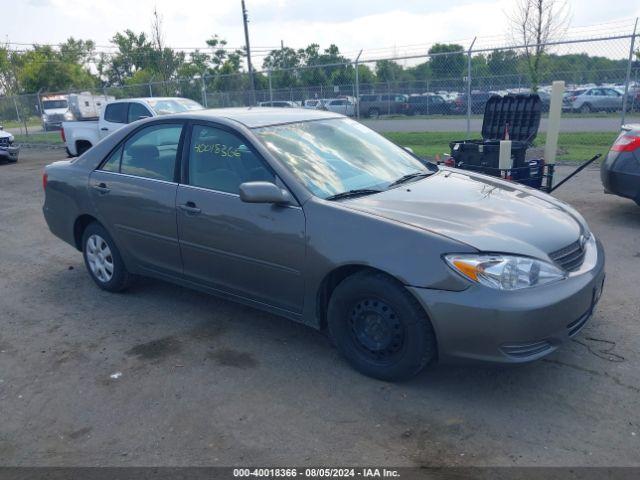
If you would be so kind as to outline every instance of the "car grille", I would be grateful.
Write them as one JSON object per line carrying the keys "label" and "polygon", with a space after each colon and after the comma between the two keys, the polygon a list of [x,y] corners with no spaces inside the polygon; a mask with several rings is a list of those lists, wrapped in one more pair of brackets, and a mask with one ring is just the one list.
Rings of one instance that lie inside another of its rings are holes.
{"label": "car grille", "polygon": [[4,137],[0,138],[0,146],[4,147],[8,147],[9,145],[9,138],[7,137]]}
{"label": "car grille", "polygon": [[537,341],[537,342],[517,344],[507,344],[500,347],[503,353],[512,357],[519,358],[525,358],[546,352],[553,348],[552,344],[547,340]]}
{"label": "car grille", "polygon": [[47,118],[47,121],[51,123],[56,122],[60,122],[64,120],[64,114],[49,114]]}
{"label": "car grille", "polygon": [[567,271],[574,271],[580,268],[584,260],[585,252],[584,243],[579,240],[567,246],[552,253],[549,256],[554,262]]}
{"label": "car grille", "polygon": [[573,322],[568,325],[567,326],[569,338],[575,336],[585,325],[591,316],[592,310],[590,310]]}

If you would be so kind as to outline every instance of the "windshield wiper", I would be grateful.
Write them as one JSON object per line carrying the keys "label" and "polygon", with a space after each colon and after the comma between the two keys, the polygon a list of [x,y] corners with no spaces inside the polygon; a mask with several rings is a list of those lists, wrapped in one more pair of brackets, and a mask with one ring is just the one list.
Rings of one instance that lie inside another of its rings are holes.
{"label": "windshield wiper", "polygon": [[353,197],[378,193],[383,191],[378,189],[364,188],[359,189],[355,189],[335,194],[325,198],[325,200],[335,200]]}
{"label": "windshield wiper", "polygon": [[414,179],[426,177],[431,175],[436,172],[428,171],[419,171],[404,175],[388,185],[388,188],[401,184]]}

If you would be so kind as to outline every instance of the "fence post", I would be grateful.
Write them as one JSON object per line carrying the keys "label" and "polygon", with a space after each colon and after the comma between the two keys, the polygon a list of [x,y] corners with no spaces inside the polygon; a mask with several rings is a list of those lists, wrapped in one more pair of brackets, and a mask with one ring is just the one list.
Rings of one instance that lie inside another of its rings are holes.
{"label": "fence post", "polygon": [[467,108],[466,125],[466,129],[467,137],[469,137],[471,128],[471,115],[472,111],[471,94],[471,60],[472,50],[475,43],[477,37],[474,38],[468,50],[467,55]]}
{"label": "fence post", "polygon": [[355,106],[356,110],[355,113],[358,120],[360,117],[360,112],[359,99],[360,95],[359,90],[359,59],[362,52],[362,48],[355,59]]}
{"label": "fence post", "polygon": [[626,117],[626,111],[628,99],[628,94],[630,79],[632,63],[633,63],[634,47],[635,43],[636,31],[638,22],[638,18],[636,18],[634,26],[633,34],[631,38],[627,69],[625,83],[624,94],[622,108],[621,121],[621,125],[624,125]]}
{"label": "fence post", "polygon": [[204,72],[201,77],[202,81],[202,91],[203,107],[208,108],[207,94],[206,85],[206,75]]}
{"label": "fence post", "polygon": [[153,93],[151,81],[149,81],[148,86],[149,92],[149,96],[152,97],[153,97]]}
{"label": "fence post", "polygon": [[272,72],[270,68],[268,70],[268,79],[269,97],[269,101],[272,102],[273,102],[273,98],[272,81]]}
{"label": "fence post", "polygon": [[[22,133],[22,122],[20,117],[19,110],[16,99],[15,94],[13,97],[13,101],[16,112],[17,120],[19,125],[20,133]],[[25,124],[25,131],[27,127],[26,126],[26,121]],[[28,131],[26,131],[26,135],[28,135]]]}

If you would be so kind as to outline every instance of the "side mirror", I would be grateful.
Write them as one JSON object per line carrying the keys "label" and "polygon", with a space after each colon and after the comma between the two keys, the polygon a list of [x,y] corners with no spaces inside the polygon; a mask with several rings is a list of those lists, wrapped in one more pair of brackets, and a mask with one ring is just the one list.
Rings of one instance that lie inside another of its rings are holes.
{"label": "side mirror", "polygon": [[241,201],[248,203],[268,203],[282,205],[291,204],[292,198],[289,192],[275,185],[274,183],[262,181],[255,181],[242,183],[239,187],[239,193]]}

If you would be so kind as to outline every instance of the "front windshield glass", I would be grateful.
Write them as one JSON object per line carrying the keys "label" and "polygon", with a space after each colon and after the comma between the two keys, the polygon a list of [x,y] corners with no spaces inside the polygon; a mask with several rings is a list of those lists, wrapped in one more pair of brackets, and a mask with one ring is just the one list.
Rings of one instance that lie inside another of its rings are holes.
{"label": "front windshield glass", "polygon": [[43,109],[58,109],[67,108],[68,106],[67,100],[61,99],[63,100],[47,100],[42,102]]}
{"label": "front windshield glass", "polygon": [[175,99],[147,99],[148,105],[159,115],[171,114],[195,110],[201,110],[205,108],[198,103],[192,100],[184,98],[177,98]]}
{"label": "front windshield glass", "polygon": [[329,119],[258,128],[253,130],[269,150],[298,177],[307,188],[316,196],[326,198],[339,193],[359,189],[384,189],[402,176],[416,172],[427,171],[425,165],[406,151],[370,129],[355,121],[348,119]]}

